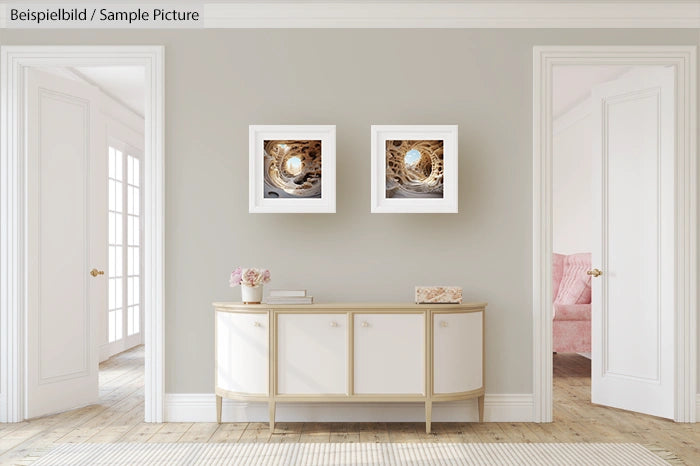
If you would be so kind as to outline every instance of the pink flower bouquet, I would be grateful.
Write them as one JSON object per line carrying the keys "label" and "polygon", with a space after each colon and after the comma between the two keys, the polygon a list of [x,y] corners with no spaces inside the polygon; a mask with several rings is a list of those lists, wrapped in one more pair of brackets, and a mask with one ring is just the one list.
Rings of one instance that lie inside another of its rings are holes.
{"label": "pink flower bouquet", "polygon": [[231,273],[230,280],[230,286],[233,287],[240,285],[252,287],[256,287],[269,282],[271,278],[269,269],[253,268],[246,268],[238,267]]}

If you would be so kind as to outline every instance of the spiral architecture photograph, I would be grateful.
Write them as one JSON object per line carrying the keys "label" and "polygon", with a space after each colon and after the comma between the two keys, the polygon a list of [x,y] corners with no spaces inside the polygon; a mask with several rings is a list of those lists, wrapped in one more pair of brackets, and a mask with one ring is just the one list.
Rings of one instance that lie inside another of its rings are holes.
{"label": "spiral architecture photograph", "polygon": [[444,140],[386,140],[386,198],[443,198],[443,162]]}
{"label": "spiral architecture photograph", "polygon": [[264,198],[321,198],[322,192],[322,140],[264,140]]}

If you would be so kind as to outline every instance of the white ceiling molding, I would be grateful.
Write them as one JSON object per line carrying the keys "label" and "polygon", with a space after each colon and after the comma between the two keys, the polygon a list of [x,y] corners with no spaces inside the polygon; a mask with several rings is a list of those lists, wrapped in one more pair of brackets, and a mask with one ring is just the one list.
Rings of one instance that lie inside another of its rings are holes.
{"label": "white ceiling molding", "polygon": [[412,2],[264,2],[204,3],[204,27],[209,28],[696,28],[700,27],[700,1],[560,1],[464,1],[444,3]]}

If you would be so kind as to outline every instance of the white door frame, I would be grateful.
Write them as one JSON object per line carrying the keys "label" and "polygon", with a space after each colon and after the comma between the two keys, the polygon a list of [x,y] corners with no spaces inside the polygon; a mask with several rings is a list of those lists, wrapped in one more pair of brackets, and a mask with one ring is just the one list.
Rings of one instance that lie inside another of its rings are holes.
{"label": "white door frame", "polygon": [[533,386],[534,409],[533,418],[534,422],[551,422],[553,378],[552,367],[552,181],[553,65],[651,65],[672,66],[676,67],[676,188],[676,229],[675,338],[676,377],[675,422],[695,422],[696,412],[697,354],[697,194],[696,46],[544,46],[533,48]]}
{"label": "white door frame", "polygon": [[164,376],[164,166],[164,48],[160,46],[1,46],[0,51],[0,87],[1,111],[0,127],[0,286],[0,422],[19,422],[25,419],[25,372],[27,293],[26,278],[27,242],[26,219],[26,153],[24,119],[23,115],[26,68],[39,66],[66,67],[118,65],[144,66],[146,81],[144,174],[145,220],[144,280],[145,296],[145,422],[163,422]]}

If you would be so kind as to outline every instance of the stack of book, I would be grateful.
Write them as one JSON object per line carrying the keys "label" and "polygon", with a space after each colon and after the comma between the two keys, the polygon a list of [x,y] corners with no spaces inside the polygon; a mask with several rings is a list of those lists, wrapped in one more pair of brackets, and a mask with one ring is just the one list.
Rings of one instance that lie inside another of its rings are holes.
{"label": "stack of book", "polygon": [[313,304],[313,296],[307,296],[307,290],[270,290],[269,294],[264,301],[267,304]]}

